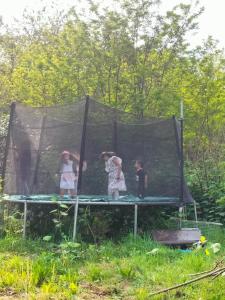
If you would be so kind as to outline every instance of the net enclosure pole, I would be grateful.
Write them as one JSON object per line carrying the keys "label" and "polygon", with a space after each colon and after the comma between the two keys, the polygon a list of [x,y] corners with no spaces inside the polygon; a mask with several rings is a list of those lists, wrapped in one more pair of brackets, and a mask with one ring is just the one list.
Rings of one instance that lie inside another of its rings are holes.
{"label": "net enclosure pole", "polygon": [[137,231],[138,217],[138,206],[136,203],[134,206],[134,235],[135,239],[137,235]]}
{"label": "net enclosure pole", "polygon": [[23,227],[23,237],[25,240],[26,236],[26,230],[27,216],[27,201],[24,201],[24,212]]}
{"label": "net enclosure pole", "polygon": [[180,107],[180,178],[181,183],[180,190],[180,197],[181,205],[183,204],[184,200],[184,113],[183,100],[181,100]]}
{"label": "net enclosure pole", "polygon": [[196,201],[194,199],[193,203],[194,209],[195,219],[196,225],[198,228],[198,222],[197,209]]}
{"label": "net enclosure pole", "polygon": [[184,131],[184,126],[183,107],[183,103],[181,100],[180,109],[180,119],[179,117],[180,128],[178,128],[175,116],[173,116],[174,125],[176,142],[177,146],[177,150],[179,162],[179,180],[180,190],[179,194],[180,202],[180,206],[183,206],[184,202],[184,147],[183,143],[184,139],[183,137]]}
{"label": "net enclosure pole", "polygon": [[[77,189],[79,193],[81,190],[82,184],[83,164],[85,155],[86,137],[87,124],[89,107],[89,97],[87,94],[86,98],[84,114],[83,124],[81,141],[80,152],[80,157],[78,175],[78,184]],[[79,202],[79,198],[77,194],[76,199],[76,201],[74,209],[74,218],[73,237],[73,241],[75,241],[77,232],[77,222],[78,216]]]}
{"label": "net enclosure pole", "polygon": [[82,183],[83,165],[84,160],[85,156],[86,137],[87,125],[88,116],[89,106],[89,96],[86,96],[86,100],[84,114],[83,124],[82,133],[81,141],[80,152],[79,170],[78,175],[78,191],[81,191]]}
{"label": "net enclosure pole", "polygon": [[177,123],[177,121],[174,115],[173,117],[174,127],[176,143],[177,147],[177,153],[179,164],[178,166],[179,170],[179,194],[180,206],[184,205],[183,204],[182,202],[183,198],[183,185],[184,183],[182,179],[182,173],[183,175],[182,166],[182,159],[181,141],[181,128],[178,128]]}
{"label": "net enclosure pole", "polygon": [[73,233],[73,239],[72,237],[73,242],[76,240],[77,226],[78,208],[79,206],[79,199],[77,195],[76,197],[76,201],[74,205],[74,218]]}
{"label": "net enclosure pole", "polygon": [[13,102],[10,107],[10,116],[8,126],[6,141],[5,153],[4,156],[2,172],[2,180],[1,185],[3,193],[4,191],[5,182],[6,168],[7,162],[9,150],[10,142],[10,137],[13,124],[13,119],[15,112],[16,106],[16,102]]}

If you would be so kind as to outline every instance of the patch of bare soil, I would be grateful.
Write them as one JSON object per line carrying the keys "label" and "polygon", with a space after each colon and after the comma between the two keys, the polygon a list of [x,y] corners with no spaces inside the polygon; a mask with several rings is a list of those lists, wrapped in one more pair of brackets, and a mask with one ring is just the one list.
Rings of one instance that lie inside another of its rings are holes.
{"label": "patch of bare soil", "polygon": [[78,297],[79,300],[95,300],[99,299],[106,300],[113,299],[112,295],[115,293],[114,289],[101,286],[96,283],[95,284],[89,283],[84,283],[80,284],[80,294]]}
{"label": "patch of bare soil", "polygon": [[0,289],[0,300],[11,300],[18,299],[16,300],[22,299],[26,299],[24,295],[20,294],[16,291],[10,288],[4,288]]}

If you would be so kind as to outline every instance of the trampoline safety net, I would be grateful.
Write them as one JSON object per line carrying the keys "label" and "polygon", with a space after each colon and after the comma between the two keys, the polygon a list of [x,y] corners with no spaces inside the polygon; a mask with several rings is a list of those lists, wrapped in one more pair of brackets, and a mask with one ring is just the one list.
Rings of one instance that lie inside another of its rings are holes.
{"label": "trampoline safety net", "polygon": [[[78,181],[79,193],[85,195],[107,195],[107,175],[105,171],[104,161],[99,159],[100,153],[104,151],[114,151],[123,161],[123,167],[127,188],[126,194],[135,196],[137,192],[137,187],[134,164],[137,159],[142,160],[148,177],[148,186],[146,192],[146,197],[172,197],[180,202],[181,190],[180,151],[179,136],[179,125],[175,118],[167,119],[146,119],[140,120],[130,113],[122,112],[107,106],[88,97],[75,103],[61,106],[34,108],[14,103],[11,107],[4,175],[4,193],[14,195],[50,194],[59,192],[60,172],[60,154],[64,150],[80,154],[80,167],[86,160],[87,166],[85,172],[80,168]],[[191,202],[192,198],[184,182],[183,191],[183,202]]]}
{"label": "trampoline safety net", "polygon": [[1,177],[4,176],[3,171],[5,168],[5,160],[6,148],[7,132],[9,120],[9,111],[10,110],[1,108],[0,111],[0,175]]}

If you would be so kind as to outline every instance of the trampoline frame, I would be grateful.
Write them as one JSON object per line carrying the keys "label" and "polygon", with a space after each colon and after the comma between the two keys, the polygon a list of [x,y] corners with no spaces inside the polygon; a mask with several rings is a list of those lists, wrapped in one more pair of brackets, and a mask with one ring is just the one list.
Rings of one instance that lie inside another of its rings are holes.
{"label": "trampoline frame", "polygon": [[[76,241],[77,231],[77,227],[78,215],[79,205],[108,206],[134,206],[134,221],[133,234],[136,239],[138,227],[138,206],[160,206],[171,205],[180,207],[177,201],[171,202],[173,201],[167,202],[148,202],[140,201],[136,202],[132,201],[104,201],[106,202],[98,201],[79,201],[79,195],[73,200],[62,200],[58,201],[46,200],[16,200],[4,199],[2,203],[18,203],[16,204],[22,203],[24,204],[23,223],[23,228],[22,235],[24,239],[26,238],[27,220],[27,212],[28,204],[49,204],[56,205],[65,204],[69,205],[74,206],[73,229],[72,241]],[[198,223],[196,202],[193,201],[195,220],[196,224]]]}

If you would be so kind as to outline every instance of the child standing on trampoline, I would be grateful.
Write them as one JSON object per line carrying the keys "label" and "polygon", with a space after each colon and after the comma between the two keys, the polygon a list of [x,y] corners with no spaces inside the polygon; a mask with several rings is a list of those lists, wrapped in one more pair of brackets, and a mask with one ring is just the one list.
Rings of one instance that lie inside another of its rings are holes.
{"label": "child standing on trampoline", "polygon": [[137,191],[137,196],[142,199],[145,197],[145,192],[147,188],[148,184],[148,177],[144,169],[144,165],[142,161],[140,160],[136,160],[135,165],[136,173]]}
{"label": "child standing on trampoline", "polygon": [[[79,167],[80,157],[78,153],[73,154],[68,151],[63,151],[61,155],[61,165],[60,172],[61,176],[60,183],[60,197],[64,197],[65,192],[69,192],[68,193],[71,197],[75,197],[77,194],[77,185],[78,181]],[[87,167],[87,165],[85,161],[83,164],[83,171],[85,171]]]}
{"label": "child standing on trampoline", "polygon": [[103,152],[101,153],[101,157],[105,162],[105,170],[108,174],[108,196],[112,197],[113,200],[118,200],[119,198],[119,193],[120,191],[124,191],[128,190],[126,189],[125,178],[122,169],[122,159],[116,156],[114,152]]}

